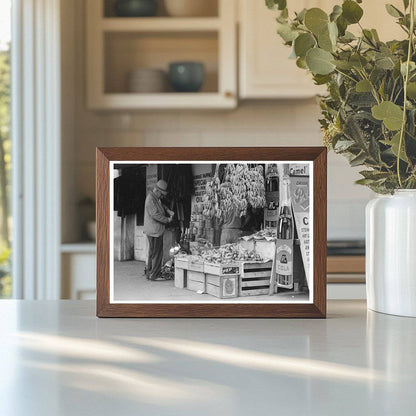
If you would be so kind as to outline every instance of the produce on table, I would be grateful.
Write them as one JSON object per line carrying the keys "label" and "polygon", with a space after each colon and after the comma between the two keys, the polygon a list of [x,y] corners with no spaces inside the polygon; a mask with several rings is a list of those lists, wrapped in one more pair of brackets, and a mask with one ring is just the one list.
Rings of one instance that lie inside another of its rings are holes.
{"label": "produce on table", "polygon": [[250,239],[260,240],[267,239],[265,240],[276,239],[277,237],[277,229],[275,228],[268,228],[259,231],[249,236]]}
{"label": "produce on table", "polygon": [[250,168],[247,164],[228,164],[225,169],[223,182],[220,181],[217,170],[212,180],[207,182],[206,187],[206,193],[203,199],[203,215],[209,218],[216,218],[228,223],[235,216],[245,216],[249,204],[252,208],[262,208],[266,206],[263,167],[259,165]]}
{"label": "produce on table", "polygon": [[199,252],[194,252],[193,256],[188,256],[188,259],[192,262],[203,262],[221,264],[225,264],[234,262],[239,261],[263,261],[263,258],[258,254],[253,251],[250,251],[241,247],[237,244],[233,243],[234,244],[227,244],[223,246],[217,248],[209,249],[200,249]]}

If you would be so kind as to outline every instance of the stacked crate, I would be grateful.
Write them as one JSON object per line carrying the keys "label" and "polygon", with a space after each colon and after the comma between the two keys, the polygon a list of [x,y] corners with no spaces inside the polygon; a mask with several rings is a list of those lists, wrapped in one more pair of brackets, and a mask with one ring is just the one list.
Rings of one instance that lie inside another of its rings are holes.
{"label": "stacked crate", "polygon": [[273,262],[271,260],[266,262],[245,262],[241,265],[241,269],[239,283],[239,296],[253,296],[269,294],[272,266]]}
{"label": "stacked crate", "polygon": [[205,263],[204,270],[206,277],[206,292],[211,295],[215,296],[222,299],[225,298],[233,298],[238,297],[239,289],[239,284],[240,266],[238,263],[222,264],[217,264]]}
{"label": "stacked crate", "polygon": [[188,259],[185,257],[176,257],[175,260],[175,277],[174,281],[175,287],[180,288],[186,288],[187,286],[187,275],[189,263]]}
{"label": "stacked crate", "polygon": [[187,277],[187,288],[192,291],[206,293],[206,280],[204,270],[204,263],[201,261],[192,261],[190,260],[188,264]]}

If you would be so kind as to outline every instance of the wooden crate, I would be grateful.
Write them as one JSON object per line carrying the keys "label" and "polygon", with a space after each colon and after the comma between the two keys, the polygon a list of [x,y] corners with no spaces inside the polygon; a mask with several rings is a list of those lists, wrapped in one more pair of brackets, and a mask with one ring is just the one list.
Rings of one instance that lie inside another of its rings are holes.
{"label": "wooden crate", "polygon": [[189,270],[187,272],[187,286],[186,286],[189,290],[197,292],[198,291],[206,292],[206,276],[204,272]]}
{"label": "wooden crate", "polygon": [[175,287],[180,288],[186,288],[187,284],[187,270],[177,266],[175,262],[175,274],[174,283]]}
{"label": "wooden crate", "polygon": [[175,268],[179,268],[181,269],[188,270],[189,262],[188,258],[186,257],[175,257]]}
{"label": "wooden crate", "polygon": [[204,263],[201,261],[193,261],[189,260],[188,265],[188,269],[189,271],[202,272],[204,271]]}
{"label": "wooden crate", "polygon": [[240,264],[235,262],[234,263],[224,264],[208,263],[204,263],[204,273],[220,276],[240,275]]}
{"label": "wooden crate", "polygon": [[239,296],[250,296],[265,295],[269,294],[270,284],[270,279],[272,271],[272,261],[265,262],[244,262],[241,266],[241,271],[239,285]]}
{"label": "wooden crate", "polygon": [[239,275],[220,275],[206,274],[206,292],[211,295],[215,296],[222,299],[225,298],[233,298],[238,297],[239,290],[238,289],[239,279]]}

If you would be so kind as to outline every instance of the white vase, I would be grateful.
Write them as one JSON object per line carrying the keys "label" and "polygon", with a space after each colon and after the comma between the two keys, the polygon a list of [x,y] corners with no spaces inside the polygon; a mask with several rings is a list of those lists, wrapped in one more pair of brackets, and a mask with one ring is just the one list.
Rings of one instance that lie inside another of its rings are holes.
{"label": "white vase", "polygon": [[366,276],[367,302],[368,308],[377,312],[412,317],[416,317],[416,190],[397,190],[393,196],[380,196],[370,201],[366,208]]}

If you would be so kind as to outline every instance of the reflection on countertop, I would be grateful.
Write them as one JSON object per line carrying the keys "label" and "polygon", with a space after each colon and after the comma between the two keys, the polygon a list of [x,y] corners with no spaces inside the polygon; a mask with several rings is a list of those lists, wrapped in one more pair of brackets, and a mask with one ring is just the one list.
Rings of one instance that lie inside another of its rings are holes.
{"label": "reflection on countertop", "polygon": [[292,319],[96,319],[95,303],[86,301],[0,301],[1,367],[0,390],[5,396],[0,402],[0,414],[11,416],[26,414],[36,415],[121,414],[125,416],[141,414],[174,415],[210,415],[216,413],[235,415],[269,414],[278,408],[281,415],[319,415],[414,415],[414,387],[416,380],[416,362],[413,357],[416,346],[416,320],[379,314],[368,310],[364,301],[329,301],[327,320]]}

